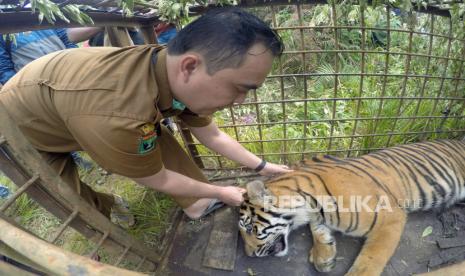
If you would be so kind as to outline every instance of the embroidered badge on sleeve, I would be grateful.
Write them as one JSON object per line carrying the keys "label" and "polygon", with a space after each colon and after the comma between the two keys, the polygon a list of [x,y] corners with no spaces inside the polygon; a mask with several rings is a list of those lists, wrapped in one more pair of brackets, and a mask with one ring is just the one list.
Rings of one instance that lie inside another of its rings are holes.
{"label": "embroidered badge on sleeve", "polygon": [[143,135],[139,138],[139,142],[138,153],[140,154],[144,154],[149,152],[155,149],[156,145],[157,133],[156,133],[154,124],[150,123],[147,123],[140,127],[142,134]]}

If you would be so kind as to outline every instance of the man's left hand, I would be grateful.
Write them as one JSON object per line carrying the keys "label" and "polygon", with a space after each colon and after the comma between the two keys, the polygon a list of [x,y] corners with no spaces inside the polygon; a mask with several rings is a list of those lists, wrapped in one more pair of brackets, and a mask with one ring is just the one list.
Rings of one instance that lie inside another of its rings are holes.
{"label": "man's left hand", "polygon": [[269,163],[267,162],[265,166],[259,173],[260,175],[267,176],[271,176],[271,175],[289,172],[293,171],[287,167],[289,166],[279,164]]}

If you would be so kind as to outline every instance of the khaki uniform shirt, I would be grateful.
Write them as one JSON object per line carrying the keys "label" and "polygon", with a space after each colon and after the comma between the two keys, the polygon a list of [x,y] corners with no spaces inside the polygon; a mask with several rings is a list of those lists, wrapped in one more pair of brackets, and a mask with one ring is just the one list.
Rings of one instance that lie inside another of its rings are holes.
{"label": "khaki uniform shirt", "polygon": [[189,126],[199,127],[208,125],[211,121],[211,117],[200,117],[186,109],[173,107],[173,99],[168,82],[166,67],[166,50],[156,45],[146,45],[121,48],[103,47],[65,50],[42,57],[26,66],[5,85],[0,94],[0,100],[33,146],[41,151],[52,152],[65,152],[84,150],[98,163],[108,171],[131,177],[145,177],[155,174],[163,167],[160,150],[156,142],[159,132],[159,122],[163,117],[176,115]]}

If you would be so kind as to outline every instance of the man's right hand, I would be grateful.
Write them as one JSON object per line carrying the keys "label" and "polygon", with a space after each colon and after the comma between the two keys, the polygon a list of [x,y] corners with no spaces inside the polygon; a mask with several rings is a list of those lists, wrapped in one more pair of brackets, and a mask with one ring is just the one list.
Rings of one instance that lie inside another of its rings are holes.
{"label": "man's right hand", "polygon": [[240,187],[232,186],[228,186],[224,187],[221,187],[220,193],[218,199],[230,206],[240,206],[244,199],[243,196],[247,191],[246,189]]}

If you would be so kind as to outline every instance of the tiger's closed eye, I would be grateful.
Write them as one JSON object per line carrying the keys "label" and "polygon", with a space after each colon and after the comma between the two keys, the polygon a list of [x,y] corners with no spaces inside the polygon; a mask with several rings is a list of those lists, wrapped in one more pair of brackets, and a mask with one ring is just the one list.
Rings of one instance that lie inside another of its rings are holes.
{"label": "tiger's closed eye", "polygon": [[246,231],[249,235],[250,233],[251,235],[253,228],[252,224],[247,224],[246,226],[245,224]]}

